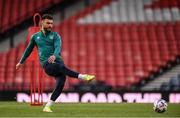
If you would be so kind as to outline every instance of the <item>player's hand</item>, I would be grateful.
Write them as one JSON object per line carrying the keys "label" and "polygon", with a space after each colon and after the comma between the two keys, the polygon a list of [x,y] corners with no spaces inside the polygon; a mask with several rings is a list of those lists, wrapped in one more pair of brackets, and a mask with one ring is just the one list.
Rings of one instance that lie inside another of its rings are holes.
{"label": "player's hand", "polygon": [[19,63],[16,65],[16,69],[18,69],[24,64]]}
{"label": "player's hand", "polygon": [[55,61],[56,57],[53,55],[49,57],[48,60],[49,63],[53,63]]}

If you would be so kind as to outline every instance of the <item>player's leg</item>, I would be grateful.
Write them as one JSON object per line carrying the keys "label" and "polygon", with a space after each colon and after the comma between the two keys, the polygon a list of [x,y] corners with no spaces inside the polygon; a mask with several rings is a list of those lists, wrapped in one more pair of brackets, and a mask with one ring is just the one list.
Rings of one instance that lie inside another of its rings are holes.
{"label": "player's leg", "polygon": [[52,94],[50,99],[53,101],[54,101],[58,98],[62,91],[64,87],[66,79],[66,76],[65,75],[61,75],[63,76],[56,77],[56,86]]}
{"label": "player's leg", "polygon": [[[59,61],[54,62],[56,63],[48,63],[48,61],[45,65],[45,67],[44,67],[47,74],[53,76],[58,76],[59,74],[63,74],[74,78],[78,78],[83,80],[90,81],[94,79],[95,77],[94,75],[82,74],[81,74],[70,69],[65,66],[63,62]],[[57,73],[54,73],[55,72]]]}
{"label": "player's leg", "polygon": [[62,73],[70,77],[74,78],[78,78],[79,73],[68,68],[62,63],[59,61],[57,62],[56,63],[58,70],[59,73]]}
{"label": "player's leg", "polygon": [[61,75],[62,74],[67,75],[71,77],[76,78],[78,77],[79,73],[66,68],[64,65],[64,63],[60,61],[56,61],[55,63],[50,63],[46,62],[44,66],[45,71],[48,75],[56,77],[57,76]]}
{"label": "player's leg", "polygon": [[64,87],[65,82],[66,80],[66,76],[64,75],[60,75],[62,76],[55,77],[56,81],[56,84],[55,89],[54,89],[50,98],[50,101],[49,99],[43,110],[45,112],[52,112],[51,108],[50,107],[54,104],[55,100],[59,97]]}
{"label": "player's leg", "polygon": [[94,75],[82,74],[78,73],[74,71],[73,71],[65,66],[62,66],[60,70],[59,68],[60,73],[63,73],[71,77],[78,78],[82,80],[85,80],[89,82],[90,81],[94,79],[96,77]]}
{"label": "player's leg", "polygon": [[77,78],[84,80],[90,81],[94,79],[96,77],[94,75],[82,74],[79,73],[68,68],[64,65],[65,64],[60,61],[57,61],[56,63],[58,67],[57,66],[59,73],[62,73],[70,77]]}

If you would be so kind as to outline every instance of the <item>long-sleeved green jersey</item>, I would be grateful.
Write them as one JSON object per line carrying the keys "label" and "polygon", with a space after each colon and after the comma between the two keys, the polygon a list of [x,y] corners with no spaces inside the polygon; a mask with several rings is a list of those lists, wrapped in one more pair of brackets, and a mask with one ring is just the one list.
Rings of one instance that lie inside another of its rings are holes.
{"label": "long-sleeved green jersey", "polygon": [[30,42],[27,47],[20,61],[21,64],[23,64],[26,59],[31,53],[35,45],[36,47],[37,45],[38,53],[41,65],[43,66],[44,64],[52,54],[53,55],[56,57],[56,60],[62,60],[62,58],[60,54],[61,48],[61,39],[59,35],[55,32],[52,31],[50,32],[45,33],[45,34],[41,31],[38,32],[32,35]]}

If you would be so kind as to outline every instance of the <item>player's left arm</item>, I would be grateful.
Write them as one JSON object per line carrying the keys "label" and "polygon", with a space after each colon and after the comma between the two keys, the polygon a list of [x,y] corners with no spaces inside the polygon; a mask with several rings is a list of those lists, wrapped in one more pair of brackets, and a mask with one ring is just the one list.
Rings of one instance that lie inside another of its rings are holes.
{"label": "player's left arm", "polygon": [[62,42],[61,41],[61,37],[57,34],[55,35],[54,44],[54,48],[55,48],[54,52],[54,56],[57,58],[60,54]]}
{"label": "player's left arm", "polygon": [[50,63],[54,62],[56,58],[60,55],[61,47],[61,37],[56,33],[54,40],[54,49],[55,47],[53,55],[49,57],[48,62]]}

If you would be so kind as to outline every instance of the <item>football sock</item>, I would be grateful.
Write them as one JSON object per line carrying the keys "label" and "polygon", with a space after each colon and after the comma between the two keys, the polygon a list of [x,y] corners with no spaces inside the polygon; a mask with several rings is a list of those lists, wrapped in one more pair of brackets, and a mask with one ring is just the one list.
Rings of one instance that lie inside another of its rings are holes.
{"label": "football sock", "polygon": [[50,106],[49,107],[53,105],[54,103],[54,101],[50,100],[49,100],[46,105],[46,106]]}
{"label": "football sock", "polygon": [[78,77],[79,79],[84,80],[85,79],[85,75],[83,74],[79,74]]}

